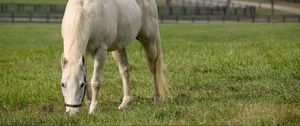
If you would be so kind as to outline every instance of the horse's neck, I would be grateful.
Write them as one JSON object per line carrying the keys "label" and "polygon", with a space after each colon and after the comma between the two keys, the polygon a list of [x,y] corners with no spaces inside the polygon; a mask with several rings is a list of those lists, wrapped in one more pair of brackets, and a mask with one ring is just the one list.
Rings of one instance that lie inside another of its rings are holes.
{"label": "horse's neck", "polygon": [[[64,52],[65,56],[68,60],[72,60],[76,61],[83,55],[85,55],[87,44],[88,40],[86,36],[84,36],[85,34],[83,30],[82,31],[78,30],[79,31],[72,31],[72,30],[68,32],[70,33],[65,36],[67,38],[64,41]],[[77,27],[79,27],[78,25]]]}
{"label": "horse's neck", "polygon": [[88,40],[88,34],[86,26],[83,26],[86,24],[84,18],[83,11],[82,13],[82,8],[79,6],[68,6],[67,11],[64,16],[67,16],[65,17],[64,17],[63,26],[64,46],[64,51],[65,57],[69,60],[78,60],[81,56],[85,54],[87,44]]}

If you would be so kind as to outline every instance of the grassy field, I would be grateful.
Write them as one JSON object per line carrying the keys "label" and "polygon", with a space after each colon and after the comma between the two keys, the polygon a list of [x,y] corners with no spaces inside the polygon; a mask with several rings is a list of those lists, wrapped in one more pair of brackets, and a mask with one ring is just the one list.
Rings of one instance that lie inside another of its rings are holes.
{"label": "grassy field", "polygon": [[[131,80],[135,101],[128,109],[120,111],[117,108],[122,98],[122,87],[117,67],[110,54],[106,63],[103,85],[100,91],[100,109],[95,115],[87,115],[87,106],[83,107],[79,115],[74,117],[69,117],[64,114],[63,98],[60,91],[60,57],[62,50],[62,40],[60,36],[60,24],[20,24],[0,23],[0,125],[8,125],[25,124],[29,125],[46,124],[121,124],[125,125],[134,124],[206,124],[215,125],[226,124],[261,125],[265,124],[278,125],[300,125],[300,24],[254,24],[234,23],[220,24],[216,23],[208,24],[164,24],[160,26],[162,35],[164,56],[167,67],[167,78],[173,92],[172,97],[162,106],[153,105],[152,100],[151,78],[146,63],[145,57],[138,42],[131,44],[128,49],[129,61],[132,65],[131,74]],[[91,72],[91,57],[88,68]]]}

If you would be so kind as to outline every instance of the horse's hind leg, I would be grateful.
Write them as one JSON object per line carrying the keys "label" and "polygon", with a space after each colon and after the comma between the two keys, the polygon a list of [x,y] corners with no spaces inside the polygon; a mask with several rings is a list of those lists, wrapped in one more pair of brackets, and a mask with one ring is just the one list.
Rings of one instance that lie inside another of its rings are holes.
{"label": "horse's hind leg", "polygon": [[161,47],[160,46],[160,35],[158,31],[157,33],[153,34],[152,33],[152,38],[151,36],[139,35],[138,39],[142,44],[148,59],[148,64],[151,72],[153,76],[153,82],[154,98],[154,102],[157,103],[161,103],[167,94],[168,93],[168,89],[166,84],[164,75],[163,70],[164,63],[163,63]]}
{"label": "horse's hind leg", "polygon": [[127,58],[126,49],[121,49],[123,50],[114,51],[112,52],[113,58],[114,58],[118,65],[120,74],[122,79],[123,87],[123,99],[121,104],[118,108],[118,109],[122,109],[128,106],[132,100],[132,97],[130,87],[129,80],[130,82],[129,67],[130,67]]}

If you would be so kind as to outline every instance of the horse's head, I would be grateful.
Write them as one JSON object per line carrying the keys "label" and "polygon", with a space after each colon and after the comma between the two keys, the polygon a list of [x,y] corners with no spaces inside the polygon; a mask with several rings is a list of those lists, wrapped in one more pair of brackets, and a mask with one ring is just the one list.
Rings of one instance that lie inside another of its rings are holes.
{"label": "horse's head", "polygon": [[62,54],[61,62],[62,72],[61,85],[62,93],[64,97],[64,100],[66,108],[66,114],[68,114],[73,115],[78,113],[81,106],[83,102],[85,92],[87,83],[86,73],[85,60],[83,55],[80,59],[73,61],[68,61]]}

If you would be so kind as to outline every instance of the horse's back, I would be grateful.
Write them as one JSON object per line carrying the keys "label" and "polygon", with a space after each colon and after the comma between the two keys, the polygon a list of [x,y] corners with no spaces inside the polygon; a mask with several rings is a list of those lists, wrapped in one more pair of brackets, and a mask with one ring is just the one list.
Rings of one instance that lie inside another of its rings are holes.
{"label": "horse's back", "polygon": [[[108,22],[110,24],[116,24],[116,26],[112,29],[113,33],[116,33],[114,39],[110,45],[109,46],[108,50],[113,50],[120,49],[124,48],[131,42],[140,34],[151,37],[156,35],[158,25],[157,18],[158,20],[157,11],[157,7],[155,1],[156,0],[114,0],[113,5],[109,5],[115,7],[116,7],[116,15],[114,15],[110,16],[116,20]],[[108,12],[111,10],[105,10]],[[105,18],[107,17],[103,17],[101,18]]]}
{"label": "horse's back", "polygon": [[[157,9],[156,5],[155,0],[96,0],[98,1],[90,0],[71,0],[67,3],[75,1],[81,1],[76,3],[81,4],[78,6],[82,6],[83,20],[81,25],[84,25],[86,31],[82,31],[82,32],[91,34],[85,36],[90,36],[88,42],[87,49],[92,51],[100,47],[108,48],[108,50],[114,50],[124,48],[132,41],[141,33],[149,36],[157,31]],[[72,19],[68,19],[68,22],[63,24],[67,25],[72,24]],[[71,8],[73,6],[66,6]],[[66,10],[72,10],[67,8],[66,8]],[[69,32],[67,29],[65,32]]]}

